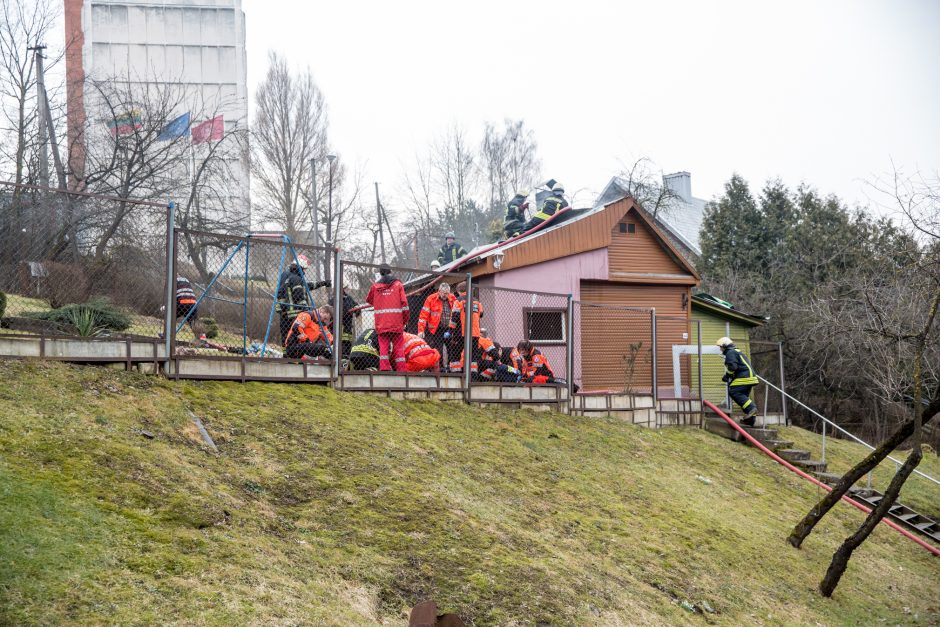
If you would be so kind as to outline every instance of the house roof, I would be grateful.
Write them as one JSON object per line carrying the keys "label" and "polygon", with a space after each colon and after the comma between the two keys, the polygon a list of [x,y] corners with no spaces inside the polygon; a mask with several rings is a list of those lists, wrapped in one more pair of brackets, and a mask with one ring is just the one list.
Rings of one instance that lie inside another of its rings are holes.
{"label": "house roof", "polygon": [[692,296],[692,302],[693,308],[698,308],[709,312],[725,319],[735,321],[752,327],[761,326],[766,323],[767,318],[758,315],[745,313],[732,308],[725,306],[713,299],[707,294],[697,294]]}
{"label": "house roof", "polygon": [[[701,251],[699,243],[699,234],[703,220],[707,200],[691,197],[677,197],[671,208],[656,218],[656,223],[666,231],[693,254],[697,257],[701,256]],[[598,197],[597,205],[605,205],[630,195],[627,182],[620,177],[614,176],[607,184]]]}
{"label": "house roof", "polygon": [[[613,227],[628,213],[633,211],[650,231],[677,265],[687,273],[686,277],[675,281],[691,283],[698,283],[700,277],[694,268],[646,212],[631,198],[621,198],[607,204],[588,209],[573,209],[562,214],[548,226],[528,236],[499,244],[477,247],[465,257],[442,267],[440,271],[453,271],[463,268],[470,269],[476,277],[539,263],[610,246]],[[494,259],[498,253],[502,253],[502,261],[499,270],[494,266]]]}

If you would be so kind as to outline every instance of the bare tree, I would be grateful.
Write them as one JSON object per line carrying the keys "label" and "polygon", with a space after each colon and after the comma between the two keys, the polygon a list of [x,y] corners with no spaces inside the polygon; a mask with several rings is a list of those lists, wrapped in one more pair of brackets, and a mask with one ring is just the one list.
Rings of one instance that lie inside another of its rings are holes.
{"label": "bare tree", "polygon": [[36,92],[36,71],[33,53],[27,49],[45,42],[55,24],[58,14],[51,0],[0,0],[0,96],[3,100],[2,110],[4,118],[3,134],[11,136],[12,152],[3,155],[12,166],[13,179],[18,185],[28,181],[26,174],[29,162],[28,151],[36,148],[38,118],[35,104]]}
{"label": "bare tree", "polygon": [[484,128],[484,134],[480,149],[481,165],[485,178],[489,207],[502,209],[503,205],[518,191],[525,190],[540,178],[540,163],[537,157],[537,144],[533,131],[525,127],[523,120],[507,120],[501,132],[493,123],[487,123]]}
{"label": "bare tree", "polygon": [[665,184],[662,171],[657,168],[651,159],[642,156],[631,164],[624,166],[618,177],[622,187],[631,196],[655,219],[665,218],[675,211],[679,204],[680,197]]}
{"label": "bare tree", "polygon": [[[317,204],[322,205],[328,193],[329,169],[326,156],[329,152],[327,136],[328,122],[325,102],[309,68],[297,74],[292,73],[285,58],[270,51],[268,71],[255,92],[256,113],[253,125],[251,163],[256,188],[255,192],[261,218],[282,227],[292,239],[311,229],[311,210],[305,201],[309,195],[311,160],[317,160]],[[340,185],[346,171],[340,161],[332,165],[334,189]]]}

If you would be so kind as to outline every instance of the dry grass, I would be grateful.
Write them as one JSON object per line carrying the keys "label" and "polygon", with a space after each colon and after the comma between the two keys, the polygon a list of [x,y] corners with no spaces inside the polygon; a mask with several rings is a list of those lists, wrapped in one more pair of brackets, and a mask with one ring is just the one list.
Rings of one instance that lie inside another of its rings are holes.
{"label": "dry grass", "polygon": [[[894,624],[938,621],[937,561],[889,529],[880,529],[856,555],[834,599],[822,599],[814,590],[836,545],[862,520],[858,512],[841,505],[798,552],[783,542],[790,527],[818,497],[815,489],[755,451],[697,430],[652,431],[607,421],[513,412],[499,414],[455,404],[391,401],[309,385],[180,383],[103,369],[11,362],[0,366],[0,624],[403,624],[407,608],[426,597],[480,625],[665,624]],[[214,455],[193,435],[188,408],[200,415],[220,448]],[[715,614],[682,609],[681,602],[714,608]]]}

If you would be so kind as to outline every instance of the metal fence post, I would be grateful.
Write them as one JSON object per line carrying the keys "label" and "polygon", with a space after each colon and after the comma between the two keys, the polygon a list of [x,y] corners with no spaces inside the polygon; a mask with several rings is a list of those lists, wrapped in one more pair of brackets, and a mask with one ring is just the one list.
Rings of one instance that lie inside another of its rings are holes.
{"label": "metal fence post", "polygon": [[466,287],[464,309],[464,314],[465,318],[464,325],[464,386],[466,390],[466,397],[468,404],[470,400],[471,366],[473,357],[472,350],[472,343],[473,339],[472,334],[473,305],[472,292],[473,287],[472,282],[472,274],[466,273]]}
{"label": "metal fence post", "polygon": [[176,312],[175,297],[176,278],[175,273],[175,227],[176,203],[171,201],[167,207],[167,242],[166,247],[167,253],[165,306],[166,310],[164,336],[165,353],[168,375],[170,362],[172,337],[175,332],[175,316]]}
{"label": "metal fence post", "polygon": [[778,353],[780,373],[780,383],[781,393],[782,409],[785,426],[790,426],[787,407],[786,391],[784,367],[784,357],[783,353],[782,342],[778,342]]}
{"label": "metal fence post", "polygon": [[342,335],[345,330],[344,301],[342,288],[343,276],[342,262],[339,249],[334,247],[333,254],[334,261],[333,266],[333,284],[334,292],[333,301],[334,305],[333,318],[333,355],[332,376],[335,385],[340,383],[340,367],[343,356],[343,350]]}
{"label": "metal fence post", "polygon": [[701,320],[695,320],[696,326],[697,348],[697,354],[698,360],[697,367],[700,416],[700,427],[704,427],[704,401],[703,374],[702,353]]}
{"label": "metal fence post", "polygon": [[651,341],[652,345],[651,352],[651,380],[653,404],[654,411],[658,421],[658,392],[657,388],[658,384],[657,379],[657,343],[656,320],[656,312],[654,307],[650,312],[651,334]]}
{"label": "metal fence post", "polygon": [[823,421],[822,438],[822,449],[821,460],[824,464],[826,461],[826,445],[827,425],[826,421]]}
{"label": "metal fence post", "polygon": [[573,401],[574,375],[574,313],[573,294],[567,294],[566,349],[566,374],[569,414],[570,414]]}

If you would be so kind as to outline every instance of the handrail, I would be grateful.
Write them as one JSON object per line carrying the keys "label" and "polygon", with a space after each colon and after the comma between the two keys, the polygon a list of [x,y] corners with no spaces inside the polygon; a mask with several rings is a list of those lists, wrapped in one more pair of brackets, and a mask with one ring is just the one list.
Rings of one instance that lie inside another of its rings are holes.
{"label": "handrail", "polygon": [[[768,381],[759,375],[756,377],[767,385],[775,389],[780,392],[785,396],[804,408],[853,440],[871,450],[875,450],[875,447],[851,433],[783,390]],[[940,481],[916,469],[912,472],[930,481],[937,485],[940,485]],[[887,458],[899,466],[902,462],[889,455]]]}
{"label": "handrail", "polygon": [[[799,469],[773,452],[762,444],[714,404],[703,398],[703,405],[710,409],[737,431],[750,443],[779,464],[803,478],[826,490],[831,492],[833,488],[818,479]],[[880,521],[932,553],[936,556],[940,556],[940,549],[915,536],[887,517],[883,517]],[[872,509],[846,495],[842,495],[841,499],[867,514],[871,513]]]}

